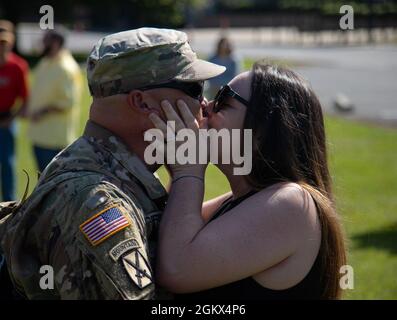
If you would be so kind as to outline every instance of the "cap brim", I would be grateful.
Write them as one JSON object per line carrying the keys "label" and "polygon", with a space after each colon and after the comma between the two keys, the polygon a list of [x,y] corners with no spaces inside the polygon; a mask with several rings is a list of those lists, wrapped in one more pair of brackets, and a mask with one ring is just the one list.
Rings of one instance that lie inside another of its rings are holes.
{"label": "cap brim", "polygon": [[194,61],[190,67],[181,73],[177,75],[174,79],[180,81],[186,82],[190,82],[201,81],[213,78],[225,72],[226,67],[215,64],[201,59],[196,59],[198,60]]}

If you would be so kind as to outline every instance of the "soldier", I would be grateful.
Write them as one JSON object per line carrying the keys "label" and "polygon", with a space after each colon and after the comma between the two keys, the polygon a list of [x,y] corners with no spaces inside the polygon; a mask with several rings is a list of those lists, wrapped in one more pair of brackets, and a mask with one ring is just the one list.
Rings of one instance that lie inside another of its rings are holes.
{"label": "soldier", "polygon": [[153,112],[160,114],[160,102],[165,99],[172,101],[183,98],[196,116],[200,115],[203,81],[223,73],[226,68],[198,59],[189,45],[185,33],[173,30],[148,28],[143,28],[110,35],[100,40],[93,49],[88,59],[87,74],[90,91],[93,97],[89,120],[82,136],[54,158],[41,175],[37,185],[31,196],[15,210],[0,221],[0,240],[10,276],[15,286],[20,293],[30,299],[157,299],[153,271],[156,246],[157,227],[166,198],[166,192],[153,174],[160,165],[147,165],[144,160],[144,151],[147,144],[144,140],[144,132],[153,127],[148,115]]}

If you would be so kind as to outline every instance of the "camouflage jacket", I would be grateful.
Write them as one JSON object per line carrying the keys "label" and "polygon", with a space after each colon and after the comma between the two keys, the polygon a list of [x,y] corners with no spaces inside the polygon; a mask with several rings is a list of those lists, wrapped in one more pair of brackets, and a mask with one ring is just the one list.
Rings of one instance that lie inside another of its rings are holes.
{"label": "camouflage jacket", "polygon": [[156,240],[159,220],[165,203],[166,192],[161,184],[136,155],[127,150],[126,146],[113,134],[101,126],[89,121],[86,127],[84,135],[60,153],[49,165],[41,176],[33,192],[16,213],[0,221],[0,237],[1,249],[6,259],[11,279],[18,290],[29,299],[151,299],[156,298],[153,270],[155,263]]}

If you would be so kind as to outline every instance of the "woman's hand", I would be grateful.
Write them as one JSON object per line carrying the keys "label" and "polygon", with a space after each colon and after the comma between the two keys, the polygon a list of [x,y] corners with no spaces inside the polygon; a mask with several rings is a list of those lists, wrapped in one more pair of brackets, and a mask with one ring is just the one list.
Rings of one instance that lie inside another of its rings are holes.
{"label": "woman's hand", "polygon": [[[172,106],[169,101],[165,100],[161,101],[161,106],[167,119],[166,124],[157,114],[153,113],[149,115],[150,120],[153,122],[154,126],[162,131],[167,145],[164,148],[167,160],[166,163],[174,180],[182,176],[196,176],[200,178],[204,178],[205,170],[208,164],[208,150],[207,139],[200,138],[200,125],[198,121],[193,115],[187,105],[183,100],[179,99],[176,104],[178,110],[181,118]],[[205,151],[205,158],[200,160],[200,152],[202,155]]]}

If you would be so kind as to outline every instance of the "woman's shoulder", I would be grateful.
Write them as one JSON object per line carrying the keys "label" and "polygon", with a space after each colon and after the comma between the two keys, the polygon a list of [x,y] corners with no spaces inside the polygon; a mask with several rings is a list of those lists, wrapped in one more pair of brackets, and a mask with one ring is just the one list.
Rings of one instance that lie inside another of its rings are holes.
{"label": "woman's shoulder", "polygon": [[317,212],[315,203],[309,192],[307,190],[297,183],[291,182],[280,182],[262,190],[257,193],[258,200],[264,203],[266,210],[285,211],[289,212],[289,217],[293,217],[300,220],[307,220],[312,222],[317,219]]}
{"label": "woman's shoulder", "polygon": [[321,246],[321,227],[315,203],[308,191],[303,187],[296,183],[279,183],[258,192],[258,196],[266,203],[262,210],[262,215],[263,221],[272,224],[272,236],[282,240],[279,248],[286,248],[290,253],[287,258],[258,274],[253,277],[255,281],[267,288],[271,288],[277,290],[284,290],[293,287],[303,280],[310,271],[315,261]]}
{"label": "woman's shoulder", "polygon": [[258,196],[268,199],[271,201],[280,201],[285,202],[291,204],[297,204],[309,195],[307,191],[303,187],[297,183],[291,182],[280,182],[272,185],[261,190],[257,192]]}

